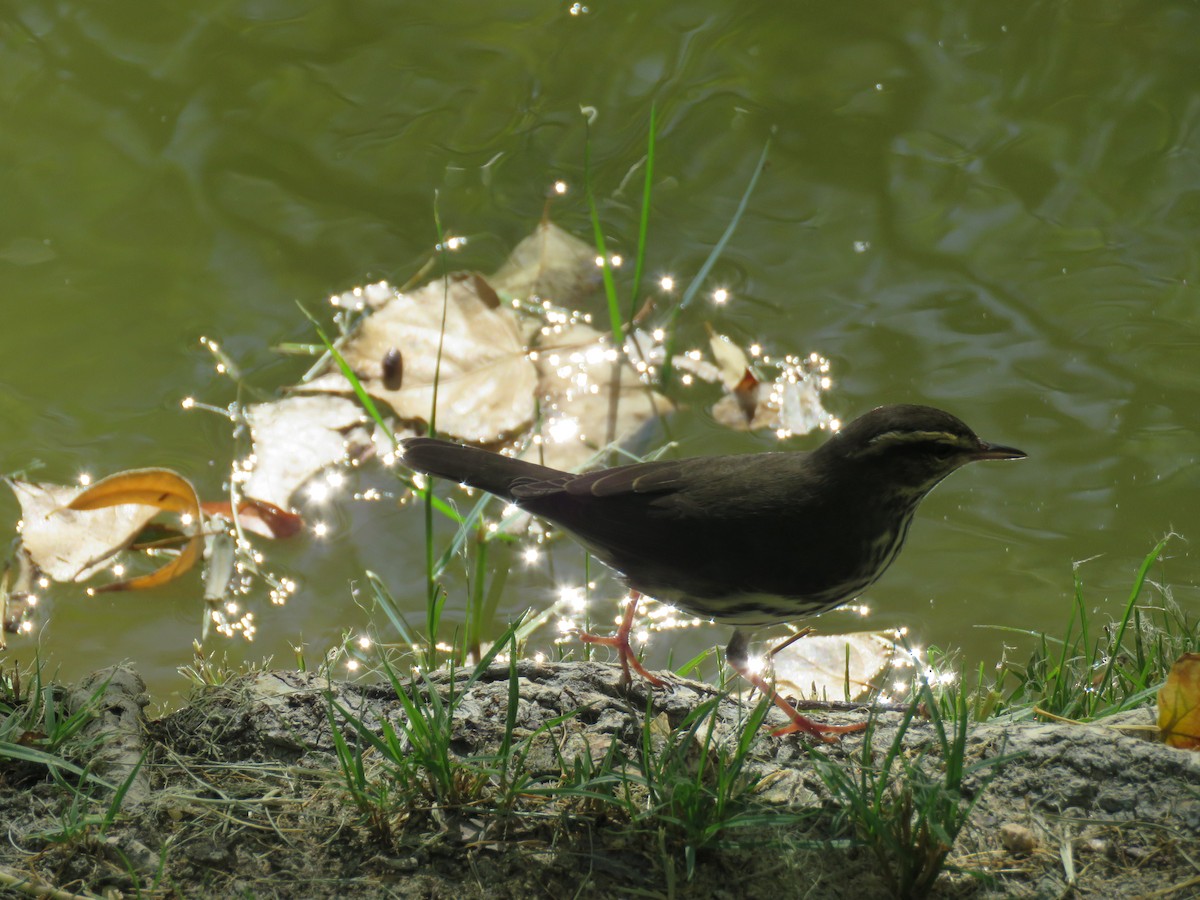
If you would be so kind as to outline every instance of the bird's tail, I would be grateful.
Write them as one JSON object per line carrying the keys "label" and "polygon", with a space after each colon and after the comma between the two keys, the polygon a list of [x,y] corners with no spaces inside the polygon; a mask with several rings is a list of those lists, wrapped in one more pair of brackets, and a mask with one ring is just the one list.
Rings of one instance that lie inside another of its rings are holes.
{"label": "bird's tail", "polygon": [[515,483],[527,483],[552,479],[563,474],[557,470],[477,448],[429,438],[412,438],[401,441],[401,461],[407,466],[419,472],[455,481],[492,493],[509,501],[513,500],[512,489]]}

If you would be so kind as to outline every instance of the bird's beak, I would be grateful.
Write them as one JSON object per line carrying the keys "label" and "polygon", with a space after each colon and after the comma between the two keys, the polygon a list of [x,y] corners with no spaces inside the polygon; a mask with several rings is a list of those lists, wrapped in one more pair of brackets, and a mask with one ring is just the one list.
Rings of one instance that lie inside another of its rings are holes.
{"label": "bird's beak", "polygon": [[1025,458],[1027,454],[1023,451],[1015,448],[981,442],[979,449],[972,454],[972,460],[1000,460]]}

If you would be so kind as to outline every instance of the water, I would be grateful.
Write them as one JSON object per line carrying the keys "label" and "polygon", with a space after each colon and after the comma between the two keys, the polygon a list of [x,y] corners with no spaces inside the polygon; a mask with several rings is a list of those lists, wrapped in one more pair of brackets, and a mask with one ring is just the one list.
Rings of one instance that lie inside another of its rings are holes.
{"label": "water", "polygon": [[[609,244],[628,255],[635,244],[645,137],[652,102],[660,121],[648,273],[688,281],[731,219],[765,141],[771,137],[770,164],[709,284],[731,292],[727,305],[698,304],[681,326],[685,341],[700,342],[704,325],[780,352],[817,350],[833,360],[832,410],[846,418],[886,401],[926,402],[955,411],[985,438],[1028,450],[1022,464],[973,467],[949,480],[922,506],[904,554],[870,595],[868,625],[907,624],[920,641],[962,647],[966,658],[993,660],[1014,635],[977,626],[1061,630],[1069,615],[1073,562],[1099,556],[1081,568],[1088,603],[1107,615],[1121,604],[1140,558],[1166,530],[1197,535],[1200,381],[1196,227],[1200,224],[1200,97],[1195,88],[1200,12],[1193,5],[920,3],[856,9],[762,3],[602,4],[573,15],[570,5],[207,3],[180,12],[146,4],[16,3],[0,28],[0,272],[3,276],[2,472],[44,462],[36,477],[61,481],[138,466],[173,466],[215,499],[235,447],[225,422],[179,406],[185,395],[220,406],[237,398],[197,339],[214,336],[263,391],[295,379],[304,366],[273,354],[274,344],[314,339],[295,301],[317,311],[330,293],[380,277],[405,282],[436,243],[434,204],[447,230],[470,237],[460,264],[490,271],[541,216],[548,186],[559,177],[574,187],[553,217],[580,236],[591,232],[581,186],[586,132],[580,105],[593,107],[592,172]],[[267,547],[271,566],[302,584],[285,608],[257,601],[258,639],[210,646],[232,660],[290,659],[301,644],[311,660],[369,624],[351,593],[374,569],[422,620],[420,524],[408,509],[340,502],[321,512],[332,532]],[[151,594],[86,596],[63,588],[47,597],[39,636],[10,639],[10,659],[42,655],[67,678],[122,659],[134,660],[162,698],[184,688],[174,668],[188,661],[203,609],[196,577]],[[767,440],[725,434],[694,411],[679,426],[688,454],[759,449]],[[1153,574],[1195,613],[1195,555],[1182,539]],[[552,598],[556,578],[538,568],[513,574],[501,616]],[[728,638],[716,629],[678,639],[677,660]],[[580,553],[556,553],[556,577],[579,571]],[[462,587],[452,579],[447,618],[462,619]],[[2,522],[16,523],[16,504],[1,498]],[[669,648],[657,639],[649,662],[661,665]]]}

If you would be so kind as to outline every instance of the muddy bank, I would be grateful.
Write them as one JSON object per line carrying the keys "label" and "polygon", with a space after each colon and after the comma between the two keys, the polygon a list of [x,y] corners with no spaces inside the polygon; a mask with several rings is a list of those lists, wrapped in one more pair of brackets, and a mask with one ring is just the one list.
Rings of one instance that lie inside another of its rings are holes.
{"label": "muddy bank", "polygon": [[[0,813],[10,839],[0,844],[0,875],[8,892],[157,897],[312,897],[751,896],[886,897],[894,890],[872,840],[856,829],[816,766],[834,765],[856,774],[862,765],[862,734],[817,749],[804,739],[757,734],[728,809],[716,810],[709,790],[728,761],[749,708],[728,697],[717,702],[713,729],[680,740],[677,729],[691,710],[718,697],[709,684],[678,680],[650,697],[642,684],[623,692],[614,665],[519,662],[516,706],[510,704],[509,669],[498,665],[469,687],[459,676],[450,707],[449,770],[432,775],[413,763],[420,755],[399,727],[406,714],[392,687],[330,682],[312,674],[288,671],[245,675],[197,693],[183,709],[149,720],[141,680],[126,667],[99,673],[60,694],[68,708],[84,706],[111,675],[91,723],[61,751],[63,757],[126,790],[119,814],[105,824],[113,794],[97,787],[83,800],[34,761],[0,760]],[[1124,717],[1118,727],[1035,723],[990,723],[970,727],[966,766],[1004,757],[1009,761],[968,772],[958,803],[976,803],[931,894],[944,897],[1200,897],[1200,757],[1153,743],[1148,710]],[[938,778],[943,768],[932,723],[915,721],[904,738],[904,755]],[[868,762],[882,758],[901,720],[900,713],[881,713]],[[401,759],[389,761],[347,718],[378,734],[392,722]],[[701,789],[695,805],[660,795],[682,768]],[[826,720],[855,721],[863,712],[821,713]],[[451,694],[451,678],[434,679],[444,705]],[[331,718],[350,753],[339,758]],[[675,768],[656,768],[669,755]]]}

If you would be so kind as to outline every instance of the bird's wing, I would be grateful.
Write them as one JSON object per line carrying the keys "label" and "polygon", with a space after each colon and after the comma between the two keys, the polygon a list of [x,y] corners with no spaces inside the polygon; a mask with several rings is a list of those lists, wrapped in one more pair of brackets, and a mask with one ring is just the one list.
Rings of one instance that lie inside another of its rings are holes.
{"label": "bird's wing", "polygon": [[674,461],[655,461],[577,474],[560,472],[546,478],[524,477],[516,479],[512,486],[512,496],[518,500],[530,500],[561,492],[571,496],[612,497],[631,494],[665,493],[677,490],[681,485],[679,464]]}
{"label": "bird's wing", "polygon": [[630,494],[657,494],[674,492],[683,486],[683,469],[677,461],[663,460],[617,467],[579,475],[569,480],[564,486],[568,494],[598,497],[613,497]]}

